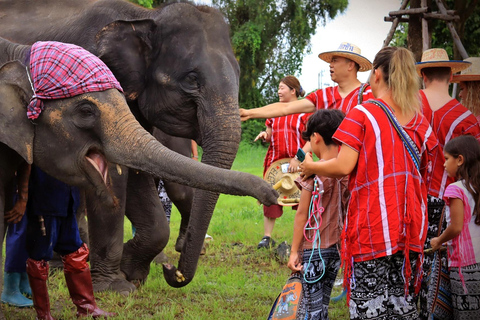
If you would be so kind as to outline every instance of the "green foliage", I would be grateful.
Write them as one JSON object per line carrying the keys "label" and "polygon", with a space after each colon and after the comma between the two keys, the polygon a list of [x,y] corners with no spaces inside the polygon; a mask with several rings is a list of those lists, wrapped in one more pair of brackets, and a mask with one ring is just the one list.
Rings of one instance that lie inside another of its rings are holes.
{"label": "green foliage", "polygon": [[407,25],[403,23],[398,25],[397,29],[395,32],[391,42],[389,45],[391,46],[402,47],[407,47],[408,23]]}
{"label": "green foliage", "polygon": [[[253,141],[260,132],[265,130],[266,129],[265,124],[265,119],[252,119],[245,122],[242,122],[242,141],[252,144],[254,143]],[[258,140],[255,144],[259,143]]]}
{"label": "green foliage", "polygon": [[[456,14],[460,16],[460,20],[453,23],[456,31],[465,49],[469,56],[480,56],[480,43],[478,40],[480,36],[480,0],[465,0],[461,1],[447,0],[444,2],[448,10],[455,10]],[[455,50],[452,36],[446,22],[442,20],[430,20],[429,27],[432,37],[431,48],[444,48],[452,59],[460,60],[463,58]],[[391,44],[397,46],[406,46],[407,42],[408,24],[402,24],[397,29]],[[433,11],[440,11],[433,0],[430,8]]]}
{"label": "green foliage", "polygon": [[146,8],[152,8],[152,7],[154,0],[129,0],[130,2],[138,4]]}

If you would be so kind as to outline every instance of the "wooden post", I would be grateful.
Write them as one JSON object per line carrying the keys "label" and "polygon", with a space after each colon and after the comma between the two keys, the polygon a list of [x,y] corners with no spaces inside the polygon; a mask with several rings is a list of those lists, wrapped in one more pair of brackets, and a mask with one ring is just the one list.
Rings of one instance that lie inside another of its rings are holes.
{"label": "wooden post", "polygon": [[[462,57],[462,59],[465,59],[469,57],[454,27],[452,22],[447,21],[447,26],[451,33],[453,40],[459,51],[459,52]],[[441,0],[435,0],[439,9],[442,14],[447,14],[447,11],[443,4]]]}
{"label": "wooden post", "polygon": [[[398,25],[400,19],[398,18],[400,17],[396,17],[393,22],[390,30],[388,34],[387,33],[387,37],[384,41],[383,46],[384,47],[388,46],[393,37],[395,31]],[[406,7],[409,1],[410,0],[403,0],[401,6],[399,10],[404,10]]]}
{"label": "wooden post", "polygon": [[[430,48],[430,42],[428,28],[428,21],[422,15],[422,52],[424,52]],[[422,8],[426,8],[427,6],[427,0],[421,0],[421,6]]]}

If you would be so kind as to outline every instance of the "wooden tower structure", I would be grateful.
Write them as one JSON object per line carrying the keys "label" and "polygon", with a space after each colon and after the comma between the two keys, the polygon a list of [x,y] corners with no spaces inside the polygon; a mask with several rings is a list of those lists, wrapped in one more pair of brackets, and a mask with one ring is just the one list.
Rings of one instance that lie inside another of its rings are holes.
{"label": "wooden tower structure", "polygon": [[431,38],[428,27],[428,19],[437,19],[445,21],[450,32],[453,40],[463,60],[464,59],[469,57],[458,35],[452,22],[461,18],[455,14],[455,11],[447,9],[441,0],[434,0],[440,12],[432,12],[431,8],[428,7],[427,0],[421,0],[420,8],[414,8],[406,9],[410,1],[411,0],[403,0],[398,11],[389,12],[389,15],[384,18],[385,21],[392,22],[391,28],[383,44],[384,47],[389,45],[400,22],[410,22],[409,16],[413,16],[415,15],[420,16],[422,27],[422,52],[414,52],[415,56],[418,57],[426,50],[430,48]]}

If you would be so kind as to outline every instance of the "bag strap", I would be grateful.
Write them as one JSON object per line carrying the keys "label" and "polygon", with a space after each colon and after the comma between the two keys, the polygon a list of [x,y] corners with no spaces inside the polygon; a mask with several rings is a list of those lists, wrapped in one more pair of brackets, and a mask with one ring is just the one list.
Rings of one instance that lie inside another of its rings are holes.
{"label": "bag strap", "polygon": [[365,83],[361,84],[358,94],[358,104],[362,104],[363,100],[363,94],[365,91],[368,85],[368,83]]}
{"label": "bag strap", "polygon": [[442,210],[442,211],[439,222],[438,228],[438,232],[437,237],[439,237],[441,235],[442,231],[443,220],[445,215],[446,205],[447,204],[445,204]]}
{"label": "bag strap", "polygon": [[384,111],[396,130],[400,136],[408,152],[412,158],[415,165],[420,172],[420,160],[421,158],[420,153],[417,147],[413,141],[400,124],[394,115],[382,102],[375,100],[368,100],[372,103],[380,107]]}

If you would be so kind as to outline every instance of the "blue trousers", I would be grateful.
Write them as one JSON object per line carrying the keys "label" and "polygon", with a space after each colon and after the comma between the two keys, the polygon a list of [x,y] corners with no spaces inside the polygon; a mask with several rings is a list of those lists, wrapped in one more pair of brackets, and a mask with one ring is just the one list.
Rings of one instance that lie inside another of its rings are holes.
{"label": "blue trousers", "polygon": [[12,223],[9,223],[8,226],[6,238],[6,253],[4,271],[7,272],[13,272],[22,273],[26,272],[26,262],[28,255],[26,247],[27,229],[28,219],[26,215],[24,215],[21,221],[16,224]]}
{"label": "blue trousers", "polygon": [[44,223],[46,231],[46,235],[44,237],[41,232],[41,225],[39,221],[39,216],[35,215],[28,215],[29,219],[27,237],[27,249],[29,257],[34,260],[43,260],[48,261],[52,259],[53,251],[54,251],[63,256],[77,251],[83,243],[80,236],[76,219],[75,214],[69,213],[66,217],[50,216],[44,216]]}

